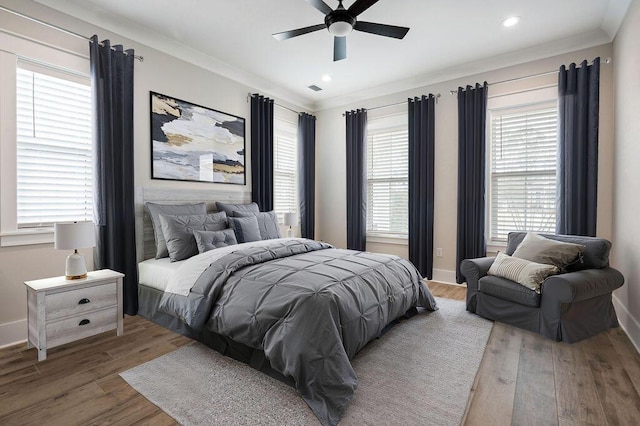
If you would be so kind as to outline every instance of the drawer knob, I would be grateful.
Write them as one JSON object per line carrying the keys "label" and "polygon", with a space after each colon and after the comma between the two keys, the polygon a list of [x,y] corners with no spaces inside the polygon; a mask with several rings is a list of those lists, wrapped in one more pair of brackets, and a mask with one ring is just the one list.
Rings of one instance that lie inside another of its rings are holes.
{"label": "drawer knob", "polygon": [[84,319],[79,322],[79,326],[81,326],[85,325],[90,324],[90,320],[88,319]]}
{"label": "drawer knob", "polygon": [[82,299],[77,303],[80,305],[90,303],[90,300],[88,298],[84,298]]}

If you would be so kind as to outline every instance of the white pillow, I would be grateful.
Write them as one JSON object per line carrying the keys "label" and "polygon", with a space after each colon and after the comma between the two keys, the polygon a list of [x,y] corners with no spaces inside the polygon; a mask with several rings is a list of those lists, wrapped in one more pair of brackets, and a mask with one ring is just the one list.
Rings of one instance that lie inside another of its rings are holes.
{"label": "white pillow", "polygon": [[540,287],[543,281],[550,275],[558,274],[559,270],[556,266],[537,263],[523,259],[512,257],[500,252],[488,271],[488,275],[492,275],[508,279],[516,282],[540,294]]}

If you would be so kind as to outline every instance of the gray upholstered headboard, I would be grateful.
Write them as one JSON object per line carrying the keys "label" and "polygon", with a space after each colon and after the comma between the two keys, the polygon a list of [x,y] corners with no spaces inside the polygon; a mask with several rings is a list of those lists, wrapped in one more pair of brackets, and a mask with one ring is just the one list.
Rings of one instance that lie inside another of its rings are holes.
{"label": "gray upholstered headboard", "polygon": [[[238,190],[234,191],[228,190],[193,190],[159,189],[140,187],[136,187],[136,238],[137,262],[154,257],[156,251],[152,225],[148,211],[144,208],[145,202],[151,202],[165,204],[179,204],[199,202],[206,202],[208,211],[216,211],[215,202],[220,201],[228,203],[247,203],[251,202],[251,192]],[[245,187],[238,187],[239,190]]]}

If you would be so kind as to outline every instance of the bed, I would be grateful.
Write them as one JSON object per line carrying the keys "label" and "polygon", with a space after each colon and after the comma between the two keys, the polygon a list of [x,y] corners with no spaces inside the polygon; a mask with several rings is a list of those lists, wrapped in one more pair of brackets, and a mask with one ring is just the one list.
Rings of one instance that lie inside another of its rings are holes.
{"label": "bed", "polygon": [[349,361],[371,340],[382,335],[388,326],[404,316],[415,314],[418,308],[437,310],[434,299],[414,266],[404,259],[394,256],[337,249],[326,243],[298,238],[278,238],[262,241],[247,242],[203,252],[181,261],[171,262],[164,259],[151,259],[140,262],[139,314],[163,326],[198,340],[219,351],[294,386],[324,426],[337,424],[357,386],[357,378]]}

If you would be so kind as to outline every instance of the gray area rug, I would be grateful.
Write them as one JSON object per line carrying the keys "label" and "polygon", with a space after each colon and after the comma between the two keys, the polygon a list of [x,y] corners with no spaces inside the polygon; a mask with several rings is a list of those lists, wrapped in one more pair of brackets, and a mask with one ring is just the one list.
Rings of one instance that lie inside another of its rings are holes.
{"label": "gray area rug", "polygon": [[[466,312],[464,302],[438,298],[439,311],[422,313],[395,326],[382,337],[371,342],[352,361],[360,382],[355,394],[339,425],[459,425],[463,417],[470,391],[484,352],[493,323]],[[318,421],[302,399],[294,389],[243,364],[220,354],[198,343],[194,343],[120,374],[132,387],[183,425],[319,425]]]}

